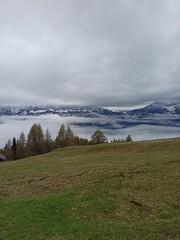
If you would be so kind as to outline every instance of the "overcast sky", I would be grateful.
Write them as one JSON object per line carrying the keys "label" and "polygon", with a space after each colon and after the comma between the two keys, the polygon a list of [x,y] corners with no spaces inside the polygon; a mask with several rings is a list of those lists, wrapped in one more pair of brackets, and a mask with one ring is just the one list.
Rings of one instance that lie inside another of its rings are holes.
{"label": "overcast sky", "polygon": [[180,99],[180,0],[174,0],[47,0],[0,0],[0,105],[48,104],[66,104],[112,106],[127,106],[142,105],[155,100]]}

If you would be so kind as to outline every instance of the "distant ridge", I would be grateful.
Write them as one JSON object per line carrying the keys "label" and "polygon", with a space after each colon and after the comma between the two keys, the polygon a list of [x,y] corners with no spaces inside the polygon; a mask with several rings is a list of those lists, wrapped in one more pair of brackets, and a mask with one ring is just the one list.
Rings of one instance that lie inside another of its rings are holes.
{"label": "distant ridge", "polygon": [[63,117],[70,116],[84,117],[88,117],[92,118],[104,116],[113,116],[125,118],[140,117],[140,118],[145,117],[156,115],[180,116],[180,101],[157,101],[153,103],[142,108],[132,110],[122,111],[113,111],[105,108],[90,106],[66,106],[48,105],[42,106],[44,105],[26,106],[0,106],[0,116],[37,116],[49,114],[56,114]]}
{"label": "distant ridge", "polygon": [[165,114],[180,115],[180,101],[171,101],[173,102],[168,101],[160,102],[161,101],[157,101],[149,105],[139,109],[137,109],[130,111],[130,114],[133,115],[138,115],[148,114],[146,115],[153,114]]}
{"label": "distant ridge", "polygon": [[45,106],[41,105],[39,106],[37,105],[33,106],[0,106],[0,116],[37,116],[49,114],[56,114],[63,117],[70,116],[86,117],[90,117],[95,118],[93,117],[98,117],[101,115],[110,116],[114,114],[111,110],[96,107],[92,106],[66,106],[46,105]]}
{"label": "distant ridge", "polygon": [[[0,106],[0,117],[21,117],[23,118],[32,116],[36,117],[39,116],[43,116],[56,115],[62,117],[72,117],[71,126],[76,126],[82,128],[91,127],[99,129],[108,130],[112,130],[123,129],[138,126],[144,126],[143,128],[150,126],[176,127],[177,134],[180,134],[180,101],[161,101],[159,102],[157,101],[142,108],[132,110],[114,111],[102,107],[88,106],[59,106],[55,105],[23,106]],[[86,121],[82,120],[81,118],[86,118]]]}

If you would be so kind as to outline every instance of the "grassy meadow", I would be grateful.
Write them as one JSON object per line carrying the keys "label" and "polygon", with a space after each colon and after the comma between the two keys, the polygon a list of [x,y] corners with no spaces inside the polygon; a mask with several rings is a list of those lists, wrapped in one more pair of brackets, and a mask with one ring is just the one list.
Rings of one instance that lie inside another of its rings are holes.
{"label": "grassy meadow", "polygon": [[59,149],[44,155],[10,162],[0,163],[0,240],[22,239],[27,240],[31,239],[56,240],[69,240],[73,239],[84,240],[103,240],[110,239],[114,240],[145,239],[180,239],[180,194],[179,196],[180,182],[179,172],[180,166],[180,139],[171,139],[167,140],[163,140],[136,142],[127,142],[89,146],[73,147]]}

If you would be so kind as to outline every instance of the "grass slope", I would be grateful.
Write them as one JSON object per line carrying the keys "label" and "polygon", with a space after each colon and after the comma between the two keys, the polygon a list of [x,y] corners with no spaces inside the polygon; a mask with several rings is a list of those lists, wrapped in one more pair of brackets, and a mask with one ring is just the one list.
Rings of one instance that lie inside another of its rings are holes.
{"label": "grass slope", "polygon": [[170,140],[107,144],[83,147],[74,147],[56,150],[48,154],[29,158],[13,162],[0,163],[0,239],[4,240],[17,239],[47,239],[51,240],[58,239],[95,239],[99,240],[114,239],[179,239],[180,235],[179,226],[179,211],[180,207],[179,200],[179,173],[180,151],[180,139],[174,139]]}

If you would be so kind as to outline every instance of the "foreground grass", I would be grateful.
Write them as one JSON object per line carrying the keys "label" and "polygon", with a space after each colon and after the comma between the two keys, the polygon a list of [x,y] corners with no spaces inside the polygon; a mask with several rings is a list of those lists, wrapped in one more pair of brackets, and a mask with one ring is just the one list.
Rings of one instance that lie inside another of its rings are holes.
{"label": "foreground grass", "polygon": [[0,239],[74,239],[179,239],[180,235],[179,226],[180,221],[179,216],[180,205],[179,200],[179,173],[180,151],[180,139],[173,140],[151,141],[100,145],[83,147],[75,147],[57,150],[48,154],[22,160],[0,164]]}

